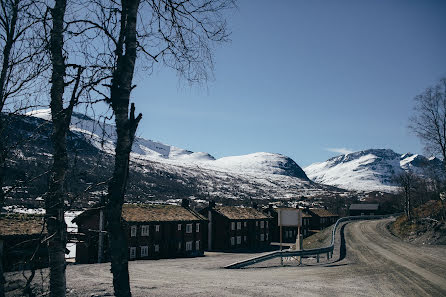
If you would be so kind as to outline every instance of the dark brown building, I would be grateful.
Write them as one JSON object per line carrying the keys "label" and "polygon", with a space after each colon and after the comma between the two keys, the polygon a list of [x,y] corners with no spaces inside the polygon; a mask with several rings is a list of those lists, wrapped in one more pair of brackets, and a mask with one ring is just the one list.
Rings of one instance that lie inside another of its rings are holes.
{"label": "dark brown building", "polygon": [[333,224],[339,219],[339,215],[332,213],[325,209],[321,209],[311,208],[306,210],[307,214],[311,215],[310,224],[310,229],[314,231],[319,230],[321,230]]}
{"label": "dark brown building", "polygon": [[[188,207],[188,203],[184,201],[182,206],[175,205],[123,204],[122,216],[127,235],[129,250],[129,259],[150,259],[203,256],[203,236],[206,219],[196,212]],[[85,241],[76,245],[76,263],[92,263],[109,261],[107,238],[104,227],[100,228],[100,224],[104,217],[102,208],[96,208],[84,212],[75,218],[74,222],[77,223],[79,232],[87,235]]]}
{"label": "dark brown building", "polygon": [[48,267],[48,252],[46,244],[40,244],[41,240],[46,234],[46,230],[42,230],[43,226],[44,217],[40,215],[10,213],[8,214],[1,214],[0,219],[0,255],[2,258],[3,267],[4,271],[12,271],[26,269],[30,269],[30,259],[34,254],[33,263],[33,267],[38,268]]}
{"label": "dark brown building", "polygon": [[[278,208],[274,208],[271,204],[270,206],[262,211],[272,218],[270,230],[271,236],[273,242],[280,242],[280,227],[278,224]],[[287,243],[295,243],[297,235],[297,227],[289,226],[282,226],[282,242]],[[310,233],[309,234],[311,216],[303,212],[302,213],[302,224],[301,231],[303,238],[307,237]],[[289,209],[294,209],[293,207]]]}
{"label": "dark brown building", "polygon": [[248,207],[222,206],[216,206],[212,201],[208,207],[200,211],[203,216],[207,217],[209,221],[207,231],[206,241],[207,243],[207,250],[223,251],[236,250],[263,250],[269,248],[271,240],[270,228],[272,219],[271,217],[254,208]]}
{"label": "dark brown building", "polygon": [[379,206],[379,204],[351,204],[349,208],[349,216],[353,216],[374,215],[381,214]]}

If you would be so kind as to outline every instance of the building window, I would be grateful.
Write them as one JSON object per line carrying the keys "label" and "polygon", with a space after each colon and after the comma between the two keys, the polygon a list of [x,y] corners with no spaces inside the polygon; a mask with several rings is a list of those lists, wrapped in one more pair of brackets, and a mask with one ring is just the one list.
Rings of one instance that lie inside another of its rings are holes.
{"label": "building window", "polygon": [[181,231],[181,224],[178,224],[178,231]]}
{"label": "building window", "polygon": [[192,249],[192,244],[193,242],[192,241],[188,241],[187,243],[186,241],[186,251],[191,251]]}
{"label": "building window", "polygon": [[260,228],[264,228],[264,221],[260,221]]}
{"label": "building window", "polygon": [[256,227],[258,227],[258,221],[256,221]]}
{"label": "building window", "polygon": [[247,226],[247,222],[245,220],[244,225],[245,229]]}
{"label": "building window", "polygon": [[266,228],[269,228],[269,222],[268,221],[264,222],[266,223]]}
{"label": "building window", "polygon": [[147,257],[148,255],[148,246],[141,246],[141,257]]}
{"label": "building window", "polygon": [[157,244],[154,245],[154,250],[155,252],[159,252],[159,245]]}
{"label": "building window", "polygon": [[186,233],[192,233],[192,224],[187,224],[186,227]]}
{"label": "building window", "polygon": [[264,241],[264,234],[260,234],[260,241]]}
{"label": "building window", "polygon": [[237,230],[241,230],[241,222],[237,222]]}
{"label": "building window", "polygon": [[235,245],[235,237],[231,237],[230,239],[231,243],[231,245]]}
{"label": "building window", "polygon": [[160,225],[156,225],[155,227],[155,231],[158,232],[160,231]]}
{"label": "building window", "polygon": [[235,230],[235,222],[231,222],[231,230]]}
{"label": "building window", "polygon": [[196,223],[196,232],[200,232],[200,223]]}
{"label": "building window", "polygon": [[266,241],[270,240],[269,239],[269,235],[270,234],[266,233]]}
{"label": "building window", "polygon": [[178,250],[181,250],[182,248],[182,243],[180,240],[178,243]]}
{"label": "building window", "polygon": [[244,238],[244,242],[248,241],[247,240],[247,236],[245,234]]}
{"label": "building window", "polygon": [[196,251],[199,251],[200,249],[200,242],[198,239],[195,243],[195,247]]}
{"label": "building window", "polygon": [[237,236],[237,244],[241,244],[241,236]]}
{"label": "building window", "polygon": [[[141,226],[141,236],[149,236],[149,227],[148,225],[145,225]],[[135,231],[136,233],[136,230]]]}
{"label": "building window", "polygon": [[136,256],[136,247],[130,247],[130,259],[134,259]]}
{"label": "building window", "polygon": [[135,237],[137,233],[137,226],[131,226],[131,237]]}

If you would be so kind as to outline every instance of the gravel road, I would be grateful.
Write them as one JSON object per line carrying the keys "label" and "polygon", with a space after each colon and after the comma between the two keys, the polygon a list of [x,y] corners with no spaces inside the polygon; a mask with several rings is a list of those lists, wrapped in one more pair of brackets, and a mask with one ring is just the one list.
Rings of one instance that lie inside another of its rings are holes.
{"label": "gravel road", "polygon": [[[377,220],[346,223],[341,229],[333,258],[328,263],[324,257],[318,265],[315,259],[304,259],[304,265],[298,267],[295,262],[286,262],[284,267],[280,266],[280,260],[271,260],[251,268],[229,270],[222,267],[236,261],[252,257],[252,254],[206,253],[206,257],[200,258],[145,261],[134,261],[130,263],[131,284],[133,296],[315,296],[446,296],[446,246],[418,246],[403,242],[388,232],[386,226],[391,220]],[[68,296],[112,296],[111,276],[109,270],[109,264],[97,264],[93,265],[72,265],[67,268]]]}

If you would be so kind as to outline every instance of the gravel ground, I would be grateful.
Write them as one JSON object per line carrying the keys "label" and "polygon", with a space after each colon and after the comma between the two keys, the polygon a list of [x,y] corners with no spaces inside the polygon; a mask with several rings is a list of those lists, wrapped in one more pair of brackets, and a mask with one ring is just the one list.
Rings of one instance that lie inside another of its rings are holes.
{"label": "gravel ground", "polygon": [[[236,261],[254,256],[254,254],[207,253],[205,257],[199,258],[144,261],[132,261],[129,265],[132,291],[133,296],[316,296],[446,296],[446,246],[429,247],[406,243],[389,233],[386,227],[390,220],[349,222],[341,227],[333,258],[328,261],[323,257],[318,265],[315,259],[305,259],[300,267],[295,261],[286,261],[284,267],[280,266],[280,259],[275,259],[246,269],[230,270],[221,268]],[[96,264],[92,265],[71,265],[67,267],[68,291],[67,296],[112,296],[112,281],[109,264]],[[20,276],[16,274],[8,274],[7,279],[14,284]],[[38,274],[37,280],[46,274],[45,270],[42,275]],[[12,292],[8,296],[14,296]]]}

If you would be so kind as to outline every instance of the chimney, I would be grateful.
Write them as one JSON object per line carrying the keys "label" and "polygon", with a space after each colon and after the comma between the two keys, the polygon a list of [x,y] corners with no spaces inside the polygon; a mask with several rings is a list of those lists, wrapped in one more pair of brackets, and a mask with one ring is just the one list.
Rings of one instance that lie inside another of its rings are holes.
{"label": "chimney", "polygon": [[182,201],[181,206],[185,208],[189,208],[189,200],[187,198],[183,198]]}
{"label": "chimney", "polygon": [[269,210],[273,209],[273,204],[269,203],[271,204],[268,204],[268,208]]}

